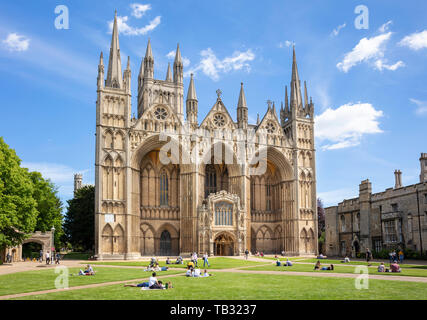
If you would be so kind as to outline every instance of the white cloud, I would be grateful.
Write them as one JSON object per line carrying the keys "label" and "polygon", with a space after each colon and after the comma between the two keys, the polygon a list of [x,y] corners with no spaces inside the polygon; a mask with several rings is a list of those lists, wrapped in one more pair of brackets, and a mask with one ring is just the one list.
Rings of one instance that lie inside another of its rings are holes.
{"label": "white cloud", "polygon": [[346,73],[353,67],[363,62],[375,62],[382,59],[386,50],[385,45],[389,40],[393,32],[389,32],[370,38],[365,38],[361,39],[359,43],[354,47],[352,51],[346,54],[342,62],[338,63],[337,66],[338,69]]}
{"label": "white cloud", "polygon": [[292,42],[288,40],[287,40],[283,42],[280,42],[278,46],[279,46],[279,48],[289,47],[293,45],[293,42]]}
{"label": "white cloud", "polygon": [[332,31],[331,36],[336,36],[334,37],[338,36],[341,30],[342,29],[346,27],[346,23],[345,23],[341,25],[340,25],[335,29]]}
{"label": "white cloud", "polygon": [[29,47],[30,39],[16,33],[10,33],[8,36],[3,42],[8,50],[20,52],[27,51]]}
{"label": "white cloud", "polygon": [[82,171],[74,169],[66,165],[59,164],[53,163],[45,163],[23,162],[21,167],[27,168],[31,171],[35,171],[40,172],[45,179],[50,179],[59,189],[59,194],[64,197],[69,197],[73,195],[74,175],[76,173],[85,173],[90,170],[84,170]]}
{"label": "white cloud", "polygon": [[421,115],[427,115],[427,101],[422,101],[411,98],[410,101],[416,105],[417,106],[416,113],[416,114]]}
{"label": "white cloud", "polygon": [[202,58],[198,65],[193,68],[186,73],[187,75],[191,73],[197,74],[195,73],[200,70],[206,75],[215,81],[219,80],[219,73],[227,73],[234,70],[238,70],[245,69],[249,72],[250,68],[249,62],[255,60],[255,55],[249,48],[246,52],[235,51],[231,56],[227,57],[222,60],[219,60],[211,48],[201,51]]}
{"label": "white cloud", "polygon": [[[129,25],[127,21],[128,21],[128,17],[126,16],[118,16],[117,18],[117,22],[119,33],[123,34],[124,35],[132,35],[136,36],[140,35],[144,35],[153,30],[161,23],[161,16],[158,16],[151,21],[150,20],[149,24],[141,28],[136,28]],[[113,21],[109,21],[109,26],[110,32],[112,32],[113,26]]]}
{"label": "white cloud", "polygon": [[151,10],[151,5],[149,4],[142,4],[134,3],[129,6],[132,8],[132,16],[136,17],[137,18],[141,18],[147,11]]}
{"label": "white cloud", "polygon": [[[188,67],[189,66],[191,62],[190,59],[186,58],[187,57],[182,57],[183,65],[184,67]],[[174,59],[176,54],[176,51],[171,51],[165,56],[169,59]]]}
{"label": "white cloud", "polygon": [[329,108],[315,119],[315,131],[316,137],[321,141],[327,143],[321,146],[323,150],[331,150],[347,148],[359,145],[363,136],[369,134],[375,134],[384,132],[379,127],[379,123],[378,119],[383,116],[382,110],[376,110],[370,103],[364,103],[350,104],[352,103],[341,106],[334,110]]}
{"label": "white cloud", "polygon": [[411,49],[416,51],[422,49],[427,48],[427,30],[418,33],[414,33],[402,39],[399,43],[400,46],[405,46],[410,48]]}
{"label": "white cloud", "polygon": [[390,20],[391,21],[389,21],[381,26],[379,29],[379,32],[384,33],[388,31],[389,30],[389,26],[394,22]]}
{"label": "white cloud", "polygon": [[402,62],[404,61],[399,61],[396,63],[392,65],[390,65],[386,64],[386,61],[382,59],[378,59],[375,63],[375,68],[381,71],[385,69],[391,71],[396,71],[398,68],[403,67],[406,65]]}

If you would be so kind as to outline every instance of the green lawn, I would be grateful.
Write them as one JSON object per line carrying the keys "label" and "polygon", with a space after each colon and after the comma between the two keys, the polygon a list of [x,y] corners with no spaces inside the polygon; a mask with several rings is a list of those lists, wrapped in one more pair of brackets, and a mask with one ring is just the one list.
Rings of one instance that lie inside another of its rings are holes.
{"label": "green lawn", "polygon": [[[206,267],[206,269],[224,269],[236,268],[241,267],[262,265],[268,263],[268,261],[265,262],[249,261],[238,259],[223,257],[214,257],[209,259],[210,268]],[[131,261],[127,262],[126,261],[122,262],[95,262],[90,264],[97,265],[104,265],[127,266],[137,266],[146,267],[149,265],[149,261]],[[178,265],[174,264],[170,265],[166,265],[164,261],[160,261],[159,264],[161,266],[167,266],[173,268],[187,268],[187,263],[191,260],[184,260],[184,264]],[[199,268],[203,269],[203,263],[202,259],[198,259],[198,264]]]}
{"label": "green lawn", "polygon": [[[294,263],[292,267],[286,267],[282,266],[278,267],[274,264],[267,266],[260,266],[247,268],[247,270],[264,271],[278,271],[301,272],[314,272],[337,273],[354,273],[356,266],[348,265],[338,265],[334,264],[334,271],[324,271],[320,270],[314,271],[314,263],[312,264]],[[398,276],[427,277],[427,268],[422,268],[415,266],[409,267],[403,267],[401,273],[377,273],[377,267],[368,267],[369,274],[375,275]],[[322,263],[322,267],[327,266],[330,264]]]}
{"label": "green lawn", "polygon": [[61,258],[64,260],[89,260],[89,259],[92,254],[88,253],[71,252],[66,254]]}
{"label": "green lawn", "polygon": [[[343,260],[325,259],[305,259],[299,260],[295,259],[295,261],[302,262],[313,263],[313,265],[318,261],[319,261],[323,264],[327,264],[350,265],[367,265],[369,264],[365,261],[359,261],[353,260],[349,262],[351,263],[342,263]],[[427,271],[427,265],[402,264],[399,265],[403,268],[417,268],[426,269]],[[385,267],[389,267],[389,260],[376,260],[381,262],[372,262],[370,264],[373,266],[379,266],[382,261],[387,266]],[[294,261],[293,259],[289,258],[290,261]]]}
{"label": "green lawn", "polygon": [[413,283],[396,281],[370,280],[368,290],[355,290],[355,279],[325,278],[294,276],[226,273],[216,272],[213,277],[205,278],[187,278],[183,276],[162,279],[162,281],[171,281],[175,289],[167,290],[142,291],[138,288],[123,287],[123,285],[113,285],[97,288],[60,292],[36,296],[26,297],[22,299],[49,300],[56,300],[60,299],[71,300],[101,300],[105,299],[124,300],[173,300],[177,299],[188,300],[198,299],[203,300],[216,300],[220,299],[231,300],[246,300],[250,299],[263,300],[320,299],[353,300],[385,299],[392,300],[403,300],[407,299],[422,300],[427,300],[427,283]]}
{"label": "green lawn", "polygon": [[[55,269],[50,269],[46,270],[30,271],[9,274],[0,276],[0,295],[6,295],[44,290],[55,289],[55,279],[60,275],[55,273]],[[79,268],[70,268],[69,272],[75,275],[69,277],[69,287],[99,283],[115,281],[147,278],[152,274],[149,272],[145,272],[139,269],[123,268],[94,267],[96,274],[95,276],[78,276]],[[158,276],[169,274],[175,274],[184,272],[179,270],[177,271],[172,271],[158,272]]]}

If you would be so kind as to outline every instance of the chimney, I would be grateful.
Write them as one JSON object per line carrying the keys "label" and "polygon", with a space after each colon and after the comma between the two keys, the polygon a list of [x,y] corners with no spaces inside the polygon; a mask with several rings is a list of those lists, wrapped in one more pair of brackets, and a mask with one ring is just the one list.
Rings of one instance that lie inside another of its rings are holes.
{"label": "chimney", "polygon": [[420,162],[420,167],[421,171],[420,176],[420,183],[422,183],[427,182],[427,153],[421,153]]}
{"label": "chimney", "polygon": [[402,172],[399,170],[395,170],[394,175],[395,173],[395,189],[401,188],[402,186]]}

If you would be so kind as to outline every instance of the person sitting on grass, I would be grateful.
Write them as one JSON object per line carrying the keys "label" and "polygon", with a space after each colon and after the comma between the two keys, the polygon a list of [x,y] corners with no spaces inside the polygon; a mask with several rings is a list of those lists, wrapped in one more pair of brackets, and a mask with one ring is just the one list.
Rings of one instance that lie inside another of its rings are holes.
{"label": "person sitting on grass", "polygon": [[170,259],[168,256],[165,263],[168,264],[166,265],[171,264]]}
{"label": "person sitting on grass", "polygon": [[157,261],[155,257],[152,257],[150,263],[150,267],[155,267],[155,265]]}
{"label": "person sitting on grass", "polygon": [[80,270],[79,275],[84,275],[91,276],[95,275],[95,271],[93,270],[92,266],[88,264],[87,267],[88,268],[84,271]]}
{"label": "person sitting on grass", "polygon": [[314,270],[320,270],[321,264],[319,260],[318,260],[315,265]]}
{"label": "person sitting on grass", "polygon": [[143,270],[145,271],[154,271],[154,269],[151,265],[150,263],[150,265],[146,267],[147,268]]}
{"label": "person sitting on grass", "polygon": [[344,260],[340,262],[345,263],[350,263],[350,260],[348,256],[345,256]]}
{"label": "person sitting on grass", "polygon": [[398,263],[397,262],[393,262],[395,263],[390,264],[390,268],[391,272],[393,272],[400,273],[401,271],[401,269]]}
{"label": "person sitting on grass", "polygon": [[285,264],[283,265],[286,266],[293,266],[292,262],[290,261],[288,260],[290,259],[287,259]]}
{"label": "person sitting on grass", "polygon": [[125,284],[124,287],[149,287],[149,282],[142,282],[144,283],[134,284]]}
{"label": "person sitting on grass", "polygon": [[196,268],[195,270],[194,268],[193,277],[200,277],[201,275],[201,270],[199,268]]}
{"label": "person sitting on grass", "polygon": [[176,260],[175,264],[183,264],[183,259],[180,255]]}
{"label": "person sitting on grass", "polygon": [[262,251],[260,254],[261,257],[264,257],[264,253]]}
{"label": "person sitting on grass", "polygon": [[319,259],[325,259],[328,257],[324,256],[321,252],[320,255],[316,258]]}
{"label": "person sitting on grass", "polygon": [[276,266],[281,266],[281,263],[279,259],[277,259],[276,262]]}
{"label": "person sitting on grass", "polygon": [[195,270],[191,267],[189,267],[186,272],[186,277],[192,277],[193,275],[193,271]]}
{"label": "person sitting on grass", "polygon": [[211,274],[209,274],[205,268],[203,275],[200,277],[208,277],[213,275]]}
{"label": "person sitting on grass", "polygon": [[377,271],[380,272],[386,272],[386,269],[384,263],[382,262],[378,267]]}
{"label": "person sitting on grass", "polygon": [[163,289],[161,281],[160,284],[156,277],[156,273],[154,271],[149,279],[149,289]]}

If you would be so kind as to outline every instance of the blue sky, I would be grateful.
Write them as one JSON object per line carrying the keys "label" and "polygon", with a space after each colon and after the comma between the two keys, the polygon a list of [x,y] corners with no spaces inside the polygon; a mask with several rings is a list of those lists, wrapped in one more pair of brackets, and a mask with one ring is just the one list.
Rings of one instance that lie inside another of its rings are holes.
{"label": "blue sky", "polygon": [[[394,185],[394,169],[402,169],[404,185],[418,183],[420,152],[427,152],[427,87],[425,83],[427,71],[427,3],[409,0],[404,2],[387,0],[351,1],[326,0],[320,1],[158,1],[30,1],[3,2],[0,14],[0,83],[2,95],[0,123],[0,134],[30,169],[39,170],[59,186],[60,195],[63,201],[72,197],[73,172],[83,172],[85,184],[94,182],[95,111],[97,67],[100,51],[108,55],[111,36],[109,25],[114,17],[114,10],[118,9],[122,63],[131,58],[133,97],[133,111],[136,112],[136,88],[138,69],[150,36],[155,62],[155,77],[162,79],[166,76],[167,63],[174,61],[167,56],[180,43],[181,51],[186,60],[185,72],[195,72],[195,83],[199,100],[199,119],[200,123],[215,102],[217,88],[222,90],[224,103],[235,119],[240,83],[244,82],[250,120],[254,123],[258,112],[262,118],[267,109],[266,102],[269,98],[279,106],[284,97],[284,88],[291,80],[292,43],[295,43],[301,80],[307,80],[309,93],[315,103],[316,129],[317,191],[327,206],[357,195],[359,182],[369,177],[376,193]],[[69,10],[69,30],[56,29],[54,23],[57,16],[54,11],[57,5],[66,5]],[[364,4],[369,11],[369,25],[367,29],[357,29],[355,7]],[[184,80],[186,89],[190,80],[187,76]]]}

